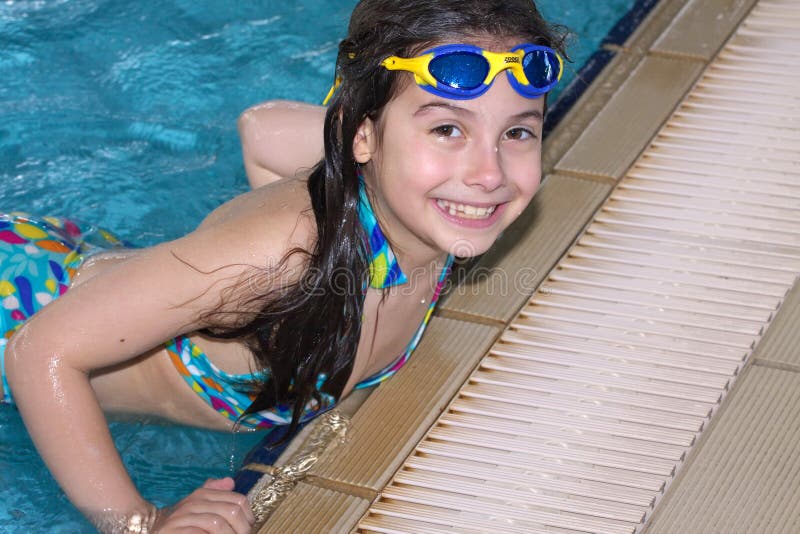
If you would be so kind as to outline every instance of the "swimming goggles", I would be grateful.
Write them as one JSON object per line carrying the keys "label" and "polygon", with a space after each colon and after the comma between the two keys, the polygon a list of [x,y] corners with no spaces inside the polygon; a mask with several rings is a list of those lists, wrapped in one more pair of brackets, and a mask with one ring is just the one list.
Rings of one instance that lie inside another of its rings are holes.
{"label": "swimming goggles", "polygon": [[510,52],[496,53],[472,45],[460,44],[449,44],[436,47],[412,58],[388,57],[381,63],[386,69],[413,72],[416,83],[423,89],[440,97],[465,100],[478,97],[487,91],[499,73],[507,69],[511,86],[521,95],[528,98],[538,98],[550,91],[559,81],[563,72],[563,59],[552,49],[542,45],[522,44],[513,48]]}

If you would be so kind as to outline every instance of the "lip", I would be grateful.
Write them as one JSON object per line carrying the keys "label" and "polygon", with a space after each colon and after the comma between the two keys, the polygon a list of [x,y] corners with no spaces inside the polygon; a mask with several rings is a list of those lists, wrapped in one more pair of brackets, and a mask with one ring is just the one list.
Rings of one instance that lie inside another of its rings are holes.
{"label": "lip", "polygon": [[[433,206],[441,216],[450,222],[461,227],[480,229],[490,227],[496,223],[508,205],[508,202],[497,204],[494,212],[488,217],[484,219],[471,219],[459,217],[456,215],[451,215],[449,211],[443,210],[438,204],[436,199],[432,199]],[[479,207],[490,207],[496,204],[476,203],[471,205]]]}

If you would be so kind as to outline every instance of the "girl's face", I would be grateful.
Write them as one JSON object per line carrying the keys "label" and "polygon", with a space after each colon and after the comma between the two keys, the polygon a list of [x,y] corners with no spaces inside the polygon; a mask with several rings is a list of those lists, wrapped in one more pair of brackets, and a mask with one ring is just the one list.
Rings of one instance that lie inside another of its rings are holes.
{"label": "girl's face", "polygon": [[410,82],[384,108],[378,125],[366,119],[354,141],[355,157],[362,165],[377,215],[398,256],[423,261],[447,252],[465,258],[484,253],[507,226],[516,219],[529,203],[541,179],[541,145],[544,98],[530,99],[521,96],[510,86],[505,73],[501,73],[486,93],[473,100],[452,100],[430,94]]}

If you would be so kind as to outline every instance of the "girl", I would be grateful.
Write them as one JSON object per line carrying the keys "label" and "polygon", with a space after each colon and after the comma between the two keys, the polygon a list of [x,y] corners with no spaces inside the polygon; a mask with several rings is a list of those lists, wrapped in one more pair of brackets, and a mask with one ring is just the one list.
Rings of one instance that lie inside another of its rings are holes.
{"label": "girl", "polygon": [[[339,46],[336,89],[322,121],[320,110],[282,105],[261,108],[254,121],[243,120],[245,151],[254,182],[271,182],[216,209],[191,235],[147,249],[92,253],[88,232],[67,221],[5,216],[0,220],[0,250],[7,259],[23,256],[34,266],[0,281],[7,344],[4,353],[4,399],[15,402],[39,451],[72,502],[106,531],[177,531],[191,526],[206,531],[247,532],[253,519],[242,496],[231,492],[231,480],[210,481],[167,513],[158,514],[135,489],[110,438],[102,410],[151,413],[183,423],[217,428],[286,426],[290,434],[298,424],[328,409],[354,389],[377,383],[394,373],[407,359],[422,334],[454,256],[481,255],[528,204],[540,181],[540,154],[545,95],[557,83],[561,67],[560,43],[529,0],[364,0],[354,9],[347,38]],[[256,128],[267,121],[260,140],[248,132],[248,121]],[[64,292],[54,303],[35,311]]]}

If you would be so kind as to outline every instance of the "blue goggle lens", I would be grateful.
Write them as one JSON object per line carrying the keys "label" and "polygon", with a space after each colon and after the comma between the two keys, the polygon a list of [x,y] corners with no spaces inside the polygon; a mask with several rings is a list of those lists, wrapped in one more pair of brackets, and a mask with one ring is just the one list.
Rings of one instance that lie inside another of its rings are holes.
{"label": "blue goggle lens", "polygon": [[547,89],[558,80],[560,66],[559,61],[556,55],[550,52],[541,50],[535,50],[525,54],[522,63],[523,70],[529,83],[536,89]]}
{"label": "blue goggle lens", "polygon": [[488,61],[482,56],[471,52],[454,52],[449,54],[445,54],[435,57],[429,64],[429,70],[432,76],[441,84],[457,89],[472,90],[482,85],[489,71]]}

